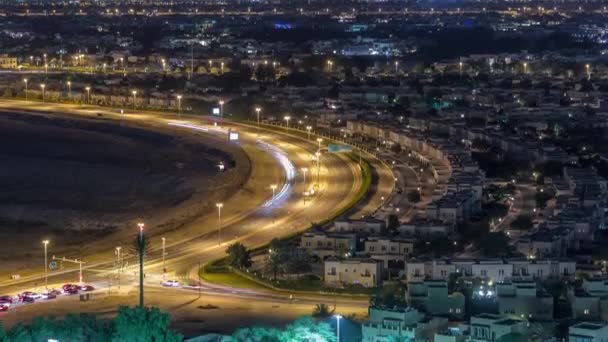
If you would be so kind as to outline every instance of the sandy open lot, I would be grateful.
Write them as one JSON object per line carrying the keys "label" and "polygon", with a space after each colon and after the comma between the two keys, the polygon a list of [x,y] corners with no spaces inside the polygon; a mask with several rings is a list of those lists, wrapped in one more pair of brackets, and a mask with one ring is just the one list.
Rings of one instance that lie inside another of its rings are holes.
{"label": "sandy open lot", "polygon": [[[0,113],[0,238],[22,247],[17,250],[0,249],[0,259],[8,261],[19,260],[21,267],[28,256],[40,255],[41,239],[51,239],[54,243],[54,252],[59,254],[91,246],[90,242],[111,234],[119,234],[122,228],[133,227],[137,220],[144,218],[148,226],[166,230],[176,229],[210,208],[218,199],[228,197],[241,186],[247,176],[250,164],[243,152],[212,137],[148,127],[144,128],[95,120],[70,117]],[[228,169],[220,173],[218,165],[222,161]]]}

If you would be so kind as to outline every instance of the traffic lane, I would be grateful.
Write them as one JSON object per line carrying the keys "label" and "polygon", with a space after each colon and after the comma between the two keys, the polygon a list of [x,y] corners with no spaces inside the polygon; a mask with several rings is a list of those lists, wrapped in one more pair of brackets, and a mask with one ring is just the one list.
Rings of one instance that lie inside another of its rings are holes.
{"label": "traffic lane", "polygon": [[[345,178],[341,177],[339,178],[343,179]],[[312,152],[311,150],[310,152]],[[332,167],[331,169],[333,169]],[[334,181],[334,183],[335,183],[335,182]],[[336,184],[337,184],[337,183],[336,182]]]}
{"label": "traffic lane", "polygon": [[[258,162],[255,165],[252,174],[257,176],[250,182],[255,182],[259,183],[264,180],[260,177],[266,177],[267,181],[258,186],[262,187],[256,192],[260,195],[256,197],[255,185],[246,185],[242,193],[237,196],[233,196],[224,211],[224,222],[227,224],[243,219],[248,214],[247,209],[254,210],[271,196],[267,190],[265,184],[272,182],[277,184],[281,184],[281,176],[280,172],[276,172],[276,168],[273,160],[265,157],[263,151],[259,151],[255,148],[256,142],[252,141],[246,148],[248,153],[252,154]],[[123,252],[127,252],[129,245],[124,246],[124,241],[129,241],[133,238],[134,234],[130,232],[125,232],[120,236],[114,235],[103,240],[97,240],[94,244],[90,244],[86,250],[90,253],[85,257],[88,264],[85,268],[92,264],[96,266],[101,262],[105,262],[113,259],[114,247],[119,245],[123,245]],[[215,211],[211,209],[211,212],[206,214],[187,226],[183,227],[178,231],[162,234],[168,238],[169,243],[168,248],[179,243],[183,243],[184,240],[190,240],[200,235],[200,222],[213,222],[216,217]],[[29,281],[34,283],[26,284],[27,287],[35,286],[35,281],[43,276],[39,272],[31,280],[25,275],[20,279],[13,281],[9,280],[4,281],[2,285],[22,283]],[[150,239],[154,239],[155,235],[153,229],[146,230]],[[160,249],[160,236],[157,237],[159,244],[153,244],[156,249]],[[102,250],[99,254],[95,254],[95,250]],[[16,289],[3,289],[5,291],[12,291]],[[251,208],[252,204],[257,207]],[[234,205],[229,205],[229,203],[234,203]],[[111,243],[106,241],[111,239]],[[8,279],[8,275],[4,278]],[[68,278],[62,278],[68,280]]]}

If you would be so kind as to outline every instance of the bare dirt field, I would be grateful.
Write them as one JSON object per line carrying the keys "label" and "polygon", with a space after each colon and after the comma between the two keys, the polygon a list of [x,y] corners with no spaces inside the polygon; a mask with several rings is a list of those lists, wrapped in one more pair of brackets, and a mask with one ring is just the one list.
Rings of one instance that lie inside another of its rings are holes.
{"label": "bare dirt field", "polygon": [[[102,120],[81,119],[65,116],[49,116],[29,114],[0,113],[0,236],[5,243],[9,241],[22,247],[19,251],[0,249],[0,260],[22,260],[33,253],[38,257],[42,239],[52,239],[55,252],[70,251],[107,235],[119,233],[122,228],[131,227],[140,219],[145,219],[146,223],[165,230],[175,229],[214,205],[217,200],[228,196],[239,188],[247,176],[250,165],[246,155],[241,151],[222,142],[219,138],[155,128],[130,126]],[[226,171],[220,172],[218,166],[220,162],[226,164]]]}

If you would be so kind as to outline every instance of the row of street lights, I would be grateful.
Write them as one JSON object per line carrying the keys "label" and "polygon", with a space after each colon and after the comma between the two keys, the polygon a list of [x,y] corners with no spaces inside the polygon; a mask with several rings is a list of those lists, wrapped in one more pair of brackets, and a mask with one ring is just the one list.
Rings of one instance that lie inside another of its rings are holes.
{"label": "row of street lights", "polygon": [[[176,98],[178,102],[178,116],[181,116],[181,105],[182,95],[177,93]],[[28,101],[28,79],[24,77],[23,81],[25,85],[25,100]],[[45,101],[45,91],[46,85],[43,83],[41,83],[40,86],[42,93],[42,98],[43,104]],[[87,101],[86,99],[87,104],[90,104],[90,95],[91,87],[86,85],[85,89],[87,92]],[[136,108],[136,100],[137,90],[132,90],[133,100],[133,105],[134,111]],[[71,98],[71,81],[67,81],[66,83],[68,87],[68,97]],[[220,105],[223,106],[224,101],[220,101]]]}

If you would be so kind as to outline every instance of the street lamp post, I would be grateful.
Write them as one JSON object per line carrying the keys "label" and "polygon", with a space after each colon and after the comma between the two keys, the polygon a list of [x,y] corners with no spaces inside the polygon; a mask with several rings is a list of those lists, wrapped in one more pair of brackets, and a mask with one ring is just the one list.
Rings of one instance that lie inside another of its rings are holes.
{"label": "street lamp post", "polygon": [[309,169],[305,167],[303,169],[302,167],[303,177],[303,182],[305,186],[306,183],[306,173],[307,173]]}
{"label": "street lamp post", "polygon": [[270,187],[272,191],[272,197],[274,200],[276,189],[277,189],[277,185],[275,184],[271,185]]}
{"label": "street lamp post", "polygon": [[256,107],[255,109],[257,116],[258,132],[260,128],[260,117],[261,107],[257,106],[259,107]]}
{"label": "street lamp post", "polygon": [[221,245],[221,210],[223,206],[223,203],[216,203],[216,207],[218,208],[218,245]]}
{"label": "street lamp post", "polygon": [[126,71],[124,62],[124,58],[122,57],[120,57],[121,66],[123,70],[123,75]]}
{"label": "street lamp post", "polygon": [[318,138],[316,139],[318,143],[318,151],[322,150],[321,149],[321,143],[323,140],[322,138]]}
{"label": "street lamp post", "polygon": [[395,61],[394,65],[395,63],[395,71],[396,75],[398,73],[398,69],[399,63],[398,61]]}
{"label": "street lamp post", "polygon": [[48,264],[47,251],[47,247],[49,243],[49,240],[43,240],[45,257],[45,288],[48,288]]}
{"label": "street lamp post", "polygon": [[340,342],[340,319],[343,317],[340,315],[335,315],[337,322],[337,342]]}
{"label": "street lamp post", "polygon": [[117,258],[117,262],[118,272],[117,270],[118,276],[118,287],[120,291],[120,277],[122,268],[121,255],[121,247],[119,246],[117,246],[115,250],[116,250]]}
{"label": "street lamp post", "polygon": [[137,91],[135,90],[132,91],[133,99],[133,109],[136,110],[136,97]]}
{"label": "street lamp post", "polygon": [[181,103],[182,95],[177,95],[178,105],[178,117],[181,117]]}
{"label": "street lamp post", "polygon": [[26,78],[24,78],[23,81],[25,84],[25,99],[27,102],[28,98],[28,79]]}
{"label": "street lamp post", "polygon": [[527,71],[528,63],[526,62],[523,63],[524,69],[524,74],[527,74]]}
{"label": "street lamp post", "polygon": [[219,101],[220,109],[220,117],[223,117],[223,106],[225,102],[222,100]]}
{"label": "street lamp post", "polygon": [[461,62],[458,63],[459,67],[459,73],[462,74],[463,70],[463,63]]}
{"label": "street lamp post", "polygon": [[166,72],[166,63],[165,59],[163,59],[161,60],[162,64],[162,68],[163,72]]}
{"label": "street lamp post", "polygon": [[68,98],[72,99],[71,98],[71,81],[67,81],[68,91]]}
{"label": "street lamp post", "polygon": [[144,269],[143,265],[144,245],[144,229],[145,225],[141,222],[137,224],[139,228],[139,272],[140,270],[139,279],[140,286],[139,297],[139,304],[142,309],[144,305],[144,272],[143,274]]}
{"label": "street lamp post", "polygon": [[312,126],[306,126],[306,129],[308,133],[308,138],[310,141],[311,129],[312,131]]}
{"label": "street lamp post", "polygon": [[166,270],[165,265],[165,250],[166,238],[164,237],[162,237],[162,253],[163,275],[163,281],[165,278],[165,274]]}
{"label": "street lamp post", "polygon": [[91,88],[92,87],[89,86],[85,87],[85,88],[87,92],[87,104],[90,104],[90,92]]}
{"label": "street lamp post", "polygon": [[286,128],[289,128],[289,120],[292,118],[289,116],[285,116],[284,118],[286,122]]}
{"label": "street lamp post", "polygon": [[588,80],[590,80],[591,74],[591,68],[590,64],[586,64],[585,66],[588,78]]}
{"label": "street lamp post", "polygon": [[40,86],[42,90],[42,101],[44,104],[45,100],[45,84],[41,84]]}
{"label": "street lamp post", "polygon": [[320,152],[316,152],[317,166],[317,187],[319,190],[320,186],[320,160],[321,154]]}
{"label": "street lamp post", "polygon": [[221,62],[220,67],[221,65],[221,74],[225,73],[224,72],[224,62]]}

